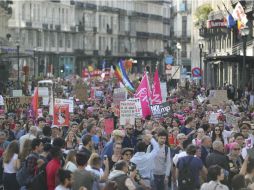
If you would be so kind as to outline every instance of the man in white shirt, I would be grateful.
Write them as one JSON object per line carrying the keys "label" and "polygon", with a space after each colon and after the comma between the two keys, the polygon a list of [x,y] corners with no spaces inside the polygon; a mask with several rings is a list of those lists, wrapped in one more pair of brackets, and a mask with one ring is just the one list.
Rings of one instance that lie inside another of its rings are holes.
{"label": "man in white shirt", "polygon": [[37,127],[35,126],[31,126],[33,127],[30,127],[29,131],[30,132],[25,135],[20,137],[19,141],[20,145],[20,152],[22,152],[24,142],[28,139],[31,140],[35,139],[37,135]]}
{"label": "man in white shirt", "polygon": [[[151,186],[152,172],[152,171],[154,168],[154,162],[155,158],[160,150],[159,145],[156,141],[151,134],[146,134],[144,137],[144,141],[141,141],[137,143],[136,147],[137,151],[130,161],[136,164],[137,165],[137,169],[142,177],[145,183],[145,185],[150,186]],[[153,147],[153,149],[151,152],[147,153],[146,152],[147,147],[146,142],[150,142]]]}
{"label": "man in white shirt", "polygon": [[[162,190],[160,189],[168,190],[168,181],[170,173],[171,165],[171,161],[170,148],[165,144],[167,140],[168,134],[166,130],[162,128],[158,131],[157,138],[159,145],[159,151],[154,160],[154,164],[155,166],[153,170],[154,183],[155,187],[156,190]],[[150,145],[147,152],[151,152],[153,149],[154,148]]]}

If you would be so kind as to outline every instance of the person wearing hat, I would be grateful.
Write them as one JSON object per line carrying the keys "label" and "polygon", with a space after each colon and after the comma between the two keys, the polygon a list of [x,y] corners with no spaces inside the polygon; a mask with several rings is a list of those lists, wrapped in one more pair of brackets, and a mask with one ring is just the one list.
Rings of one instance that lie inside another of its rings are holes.
{"label": "person wearing hat", "polygon": [[112,137],[110,141],[106,144],[101,154],[102,159],[105,156],[103,155],[107,155],[108,159],[110,157],[112,157],[113,153],[113,147],[114,143],[122,143],[125,135],[123,131],[119,130],[114,130],[112,133]]}
{"label": "person wearing hat", "polygon": [[121,153],[122,157],[123,160],[129,163],[131,158],[132,158],[134,151],[134,149],[132,148],[123,148]]}

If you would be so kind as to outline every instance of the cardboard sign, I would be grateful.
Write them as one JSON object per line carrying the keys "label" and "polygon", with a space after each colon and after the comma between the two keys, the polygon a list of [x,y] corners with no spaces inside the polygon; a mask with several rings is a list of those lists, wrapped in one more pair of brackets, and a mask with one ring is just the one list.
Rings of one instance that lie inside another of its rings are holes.
{"label": "cardboard sign", "polygon": [[42,109],[38,109],[37,111],[38,117],[37,115],[38,118],[43,117],[43,110]]}
{"label": "cardboard sign", "polygon": [[83,102],[87,100],[87,88],[85,84],[82,82],[84,81],[78,80],[74,88],[75,94],[77,99],[78,99]]}
{"label": "cardboard sign", "polygon": [[108,118],[104,120],[104,130],[107,135],[111,134],[113,132],[114,128],[114,122],[113,118]]}
{"label": "cardboard sign", "polygon": [[69,112],[72,113],[74,112],[74,101],[69,99],[61,99],[55,98],[55,104],[62,105],[67,105],[65,104],[69,105]]}
{"label": "cardboard sign", "polygon": [[19,109],[28,109],[31,105],[32,97],[30,96],[24,96],[22,97],[8,97],[4,98],[5,110],[7,112],[15,112]]}
{"label": "cardboard sign", "polygon": [[209,116],[209,124],[218,124],[218,115],[220,114],[216,113],[211,113]]}
{"label": "cardboard sign", "polygon": [[135,119],[136,107],[135,102],[129,101],[121,101],[120,104],[120,125],[124,125],[129,124],[134,125],[135,123]]}
{"label": "cardboard sign", "polygon": [[161,82],[160,85],[162,97],[162,102],[166,102],[167,94],[168,96],[167,87],[167,83],[165,82]]}
{"label": "cardboard sign", "polygon": [[69,105],[65,104],[67,105],[56,105],[58,104],[54,105],[54,125],[61,126],[69,126],[70,122]]}
{"label": "cardboard sign", "polygon": [[227,114],[226,115],[226,120],[227,124],[229,124],[231,126],[237,126],[238,124],[239,117],[233,116],[235,115]]}
{"label": "cardboard sign", "polygon": [[22,90],[12,90],[12,96],[15,97],[21,97],[23,95]]}
{"label": "cardboard sign", "polygon": [[142,116],[142,110],[141,103],[139,98],[131,98],[133,99],[128,99],[128,101],[136,102],[135,103],[136,108],[135,113],[135,118],[141,118]]}
{"label": "cardboard sign", "polygon": [[158,119],[165,118],[169,115],[171,114],[171,110],[170,106],[168,102],[166,102],[161,104],[155,105],[150,105],[151,110],[153,118]]}
{"label": "cardboard sign", "polygon": [[127,99],[127,92],[125,88],[118,88],[114,89],[113,97],[113,101],[114,105],[120,105],[121,100],[122,101],[126,101]]}
{"label": "cardboard sign", "polygon": [[228,100],[227,95],[227,91],[225,90],[210,90],[210,93],[208,98],[210,102],[210,104],[215,105],[219,105],[224,102]]}

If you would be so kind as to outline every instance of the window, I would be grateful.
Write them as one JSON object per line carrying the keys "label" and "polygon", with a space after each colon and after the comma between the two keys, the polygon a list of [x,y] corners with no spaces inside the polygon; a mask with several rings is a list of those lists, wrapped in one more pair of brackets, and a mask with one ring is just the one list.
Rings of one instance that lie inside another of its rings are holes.
{"label": "window", "polygon": [[182,36],[185,37],[187,36],[187,16],[182,16]]}
{"label": "window", "polygon": [[37,43],[37,47],[41,47],[41,35],[42,35],[40,31],[37,31],[36,37],[37,39],[36,38]]}
{"label": "window", "polygon": [[58,36],[59,42],[59,47],[62,48],[63,46],[63,34],[59,34]]}
{"label": "window", "polygon": [[26,6],[25,2],[22,6],[22,20],[25,20],[26,18]]}
{"label": "window", "polygon": [[53,31],[50,36],[51,40],[50,38],[50,45],[51,47],[55,47],[55,33]]}
{"label": "window", "polygon": [[70,35],[68,34],[66,34],[66,39],[65,37],[66,41],[65,43],[67,48],[71,48],[71,44]]}
{"label": "window", "polygon": [[99,50],[102,50],[102,37],[99,37]]}
{"label": "window", "polygon": [[61,17],[62,20],[63,25],[65,21],[65,16],[64,9],[62,9],[62,19]]}

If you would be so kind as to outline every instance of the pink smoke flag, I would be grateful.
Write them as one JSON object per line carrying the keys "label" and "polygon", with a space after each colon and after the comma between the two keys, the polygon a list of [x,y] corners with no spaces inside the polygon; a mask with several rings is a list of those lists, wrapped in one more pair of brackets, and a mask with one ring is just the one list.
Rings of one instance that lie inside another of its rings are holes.
{"label": "pink smoke flag", "polygon": [[36,119],[38,114],[38,105],[39,107],[38,103],[39,105],[38,100],[39,100],[38,91],[38,87],[35,87],[34,94],[34,96],[32,98],[32,110],[34,118]]}
{"label": "pink smoke flag", "polygon": [[135,98],[139,98],[141,103],[142,111],[143,118],[147,118],[146,117],[151,115],[150,104],[150,95],[151,97],[150,88],[149,86],[147,74],[145,73],[138,87],[134,96]]}
{"label": "pink smoke flag", "polygon": [[151,101],[152,105],[159,104],[163,103],[162,102],[162,98],[161,91],[160,82],[159,75],[157,67],[154,75],[154,81],[152,90]]}

